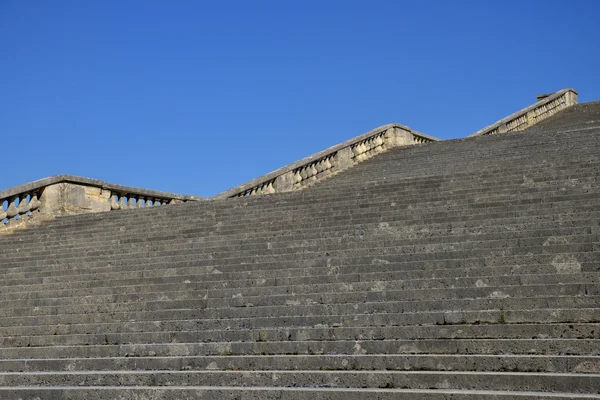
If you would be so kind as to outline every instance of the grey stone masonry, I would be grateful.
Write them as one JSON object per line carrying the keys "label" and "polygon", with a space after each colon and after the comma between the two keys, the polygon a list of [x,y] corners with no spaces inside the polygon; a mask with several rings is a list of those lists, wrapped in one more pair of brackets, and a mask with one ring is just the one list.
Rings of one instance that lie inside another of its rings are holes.
{"label": "grey stone masonry", "polygon": [[[127,207],[114,211],[62,216],[0,237],[0,399],[156,400],[161,399],[483,400],[600,399],[600,102],[572,105],[524,132],[516,132],[390,148],[358,163],[332,178],[295,190],[269,195],[193,201],[162,207]],[[350,159],[358,157],[346,147],[334,150]],[[326,152],[315,159],[331,163]]]}

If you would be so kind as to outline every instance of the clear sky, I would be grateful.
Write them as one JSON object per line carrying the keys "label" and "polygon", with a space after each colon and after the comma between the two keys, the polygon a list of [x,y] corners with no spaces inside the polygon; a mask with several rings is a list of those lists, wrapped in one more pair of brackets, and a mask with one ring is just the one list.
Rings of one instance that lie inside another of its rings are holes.
{"label": "clear sky", "polygon": [[353,1],[313,0],[133,1],[34,1],[0,0],[0,131],[4,144],[0,189],[63,173],[102,179],[108,182],[171,192],[210,196],[386,123],[398,122],[439,138],[461,138],[535,101],[535,95],[573,86],[580,93],[580,101],[600,100],[600,1],[529,0],[511,1]]}

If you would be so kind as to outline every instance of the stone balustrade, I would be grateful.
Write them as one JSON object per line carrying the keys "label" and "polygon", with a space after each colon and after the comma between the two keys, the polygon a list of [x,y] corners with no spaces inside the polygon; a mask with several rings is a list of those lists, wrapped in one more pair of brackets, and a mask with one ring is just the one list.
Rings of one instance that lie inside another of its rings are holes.
{"label": "stone balustrade", "polygon": [[115,192],[111,191],[110,204],[111,210],[117,210],[132,209],[161,206],[171,204],[176,204],[184,202],[183,200],[164,198],[152,196],[140,195],[133,193]]}
{"label": "stone balustrade", "polygon": [[276,179],[272,179],[250,188],[238,194],[238,197],[242,197],[249,196],[264,194],[275,193],[274,183]]}
{"label": "stone balustrade", "polygon": [[337,152],[334,152],[323,157],[308,164],[295,169],[294,170],[294,188],[299,188],[311,182],[313,182],[325,177],[333,172]]}
{"label": "stone balustrade", "polygon": [[386,132],[381,132],[377,134],[372,136],[352,145],[351,144],[352,157],[355,161],[359,162],[367,159],[381,152],[385,151],[385,136]]}
{"label": "stone balustrade", "polygon": [[568,107],[578,103],[578,93],[572,89],[565,89],[549,95],[540,95],[536,103],[478,131],[469,137],[521,131],[529,128],[541,121],[551,116]]}
{"label": "stone balustrade", "polygon": [[263,176],[219,194],[213,198],[218,199],[252,196],[266,194],[286,192],[300,189],[326,178],[389,149],[395,147],[439,141],[438,139],[413,130],[408,127],[398,124],[388,124],[308,157]]}
{"label": "stone balustrade", "polygon": [[40,208],[41,203],[39,199],[39,190],[26,192],[4,198],[0,198],[0,226],[8,223],[12,221],[22,221],[28,218]]}
{"label": "stone balustrade", "polygon": [[9,226],[26,221],[38,214],[49,216],[66,215],[94,212],[152,207],[201,200],[201,198],[193,196],[186,196],[137,188],[111,184],[98,180],[67,175],[61,175],[40,180],[16,187],[0,191],[0,229],[5,226]]}

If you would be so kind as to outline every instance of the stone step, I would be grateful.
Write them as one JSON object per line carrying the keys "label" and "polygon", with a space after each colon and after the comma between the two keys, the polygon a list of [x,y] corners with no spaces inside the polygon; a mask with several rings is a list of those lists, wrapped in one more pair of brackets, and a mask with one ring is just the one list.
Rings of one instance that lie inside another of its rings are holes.
{"label": "stone step", "polygon": [[[308,267],[271,263],[241,265],[235,268],[224,266],[218,269],[213,266],[192,266],[194,262],[180,263],[171,263],[167,269],[161,264],[154,264],[96,267],[82,265],[68,271],[84,275],[88,267],[98,273],[105,271],[115,271],[114,275],[101,281],[96,279],[54,283],[44,283],[43,279],[28,279],[19,284],[4,287],[0,300],[10,300],[19,298],[38,299],[52,297],[62,297],[137,293],[164,292],[170,290],[178,291],[184,288],[192,290],[205,289],[208,284],[213,288],[226,288],[250,286],[265,286],[288,285],[300,282],[308,284],[317,279],[320,283],[401,279],[410,280],[456,278],[454,279],[472,278],[483,279],[482,284],[475,281],[475,285],[490,285],[486,278],[505,276],[520,276],[557,274],[556,279],[565,274],[580,273],[592,273],[600,270],[596,262],[578,262],[577,254],[571,254],[561,260],[557,259],[546,265],[535,264],[503,265],[485,267],[483,259],[448,260],[431,262],[389,262],[373,259],[370,264],[353,264],[347,261],[343,263],[330,259],[320,265]],[[138,273],[137,275],[117,276],[117,271],[126,274]]]}
{"label": "stone step", "polygon": [[[514,206],[509,210],[500,207],[478,210],[464,210],[456,212],[442,212],[430,213],[429,217],[423,216],[416,217],[414,214],[400,213],[392,207],[388,206],[386,210],[379,213],[362,214],[356,218],[351,219],[335,216],[333,220],[327,222],[324,226],[335,227],[352,225],[356,226],[364,223],[371,224],[378,222],[385,222],[389,223],[402,221],[411,225],[418,224],[447,223],[458,222],[464,223],[468,221],[472,223],[484,219],[530,217],[534,215],[542,215],[552,209],[552,213],[559,213],[558,204],[545,203],[537,205],[527,205],[524,210]],[[576,206],[572,201],[562,207],[567,218],[575,212],[593,212],[598,211],[598,205],[588,205]],[[256,229],[270,229],[289,230],[278,225],[278,228],[274,224],[272,219],[265,219],[264,223],[255,220],[252,225]],[[206,232],[225,234],[235,226],[229,228],[218,224],[209,228]],[[314,228],[314,223],[308,224],[298,220],[292,229]],[[193,231],[202,233],[203,229],[194,226]],[[135,229],[125,233],[131,236]],[[104,236],[112,232],[104,232]],[[239,233],[240,226],[237,227]]]}
{"label": "stone step", "polygon": [[[138,297],[138,301],[114,303],[69,304],[4,308],[0,309],[0,317],[12,317],[16,316],[68,314],[92,312],[98,313],[105,312],[143,311],[198,307],[203,309],[212,308],[247,307],[299,304],[330,304],[408,300],[445,300],[471,298],[543,297],[548,295],[565,296],[593,296],[600,295],[600,284],[583,282],[573,283],[514,285],[515,286],[495,286],[444,288],[406,289],[388,289],[378,281],[365,288],[343,284],[332,287],[322,284],[319,291],[318,285],[298,286],[295,292],[288,292],[280,287],[237,289],[231,293],[225,292],[216,293],[209,297],[207,292],[198,291],[188,295],[184,293],[173,295],[165,294],[164,299],[144,301]],[[278,293],[273,293],[276,288]]]}
{"label": "stone step", "polygon": [[210,400],[214,399],[233,400],[304,400],[308,399],[321,400],[362,400],[366,399],[389,400],[496,400],[504,399],[533,400],[570,400],[599,399],[595,394],[507,391],[466,390],[446,389],[387,389],[347,388],[296,388],[254,387],[250,388],[197,386],[171,387],[142,386],[130,387],[91,387],[77,386],[39,387],[24,386],[16,387],[0,388],[0,396],[5,400],[42,399],[57,399],[79,400],[102,399],[141,399],[164,400]]}
{"label": "stone step", "polygon": [[490,355],[451,354],[447,355],[407,354],[391,354],[387,355],[322,355],[222,356],[137,357],[38,359],[0,359],[0,371],[6,372],[37,371],[94,371],[127,370],[131,371],[144,370],[153,371],[172,370],[178,371],[197,370],[285,370],[289,371],[306,370],[340,371],[351,370],[434,371],[477,371],[500,372],[540,372],[563,373],[600,373],[600,356]]}
{"label": "stone step", "polygon": [[412,244],[404,245],[402,240],[396,241],[391,237],[386,240],[385,236],[360,238],[335,245],[321,245],[317,242],[311,242],[312,246],[304,246],[300,252],[297,248],[269,248],[268,244],[252,252],[239,250],[235,246],[222,248],[218,252],[214,249],[204,249],[202,245],[186,243],[158,248],[117,248],[113,251],[107,252],[90,250],[84,253],[77,251],[56,254],[30,260],[25,259],[6,263],[13,268],[21,264],[32,265],[97,262],[109,262],[116,260],[124,264],[129,260],[136,264],[155,261],[165,258],[170,262],[176,262],[187,256],[193,257],[201,262],[217,260],[219,264],[232,262],[236,263],[262,262],[277,258],[285,258],[291,255],[296,260],[318,257],[322,255],[381,254],[403,253],[415,260],[438,258],[450,258],[465,257],[471,254],[475,256],[489,256],[492,250],[502,251],[504,255],[520,255],[528,253],[541,255],[548,254],[591,252],[599,250],[600,234],[585,234],[559,236],[555,238],[507,239],[479,241]]}
{"label": "stone step", "polygon": [[596,356],[600,355],[600,339],[559,339],[555,338],[543,339],[420,339],[312,341],[248,342],[210,342],[202,343],[194,342],[186,343],[118,344],[112,343],[99,345],[30,347],[5,347],[0,349],[0,359],[76,358],[101,357],[196,356],[267,355],[299,355],[310,354],[325,355],[335,354],[339,355],[388,354],[465,354],[498,355],[508,354],[517,355],[563,355]]}
{"label": "stone step", "polygon": [[[122,212],[125,213],[123,217],[126,215],[131,215],[133,218],[133,222],[137,221],[138,223],[143,221],[142,217],[146,214],[144,213],[151,211],[150,209],[145,210],[136,210],[136,212]],[[103,214],[103,217],[107,218],[107,221],[112,219],[116,222],[120,223],[124,222],[123,218],[118,219],[114,218],[115,214],[113,213]],[[355,204],[358,200],[350,200],[350,203],[346,203],[345,206],[343,202],[339,205],[339,209],[345,208],[352,208],[351,205]],[[523,189],[522,185],[515,185],[514,188],[513,193],[522,193]],[[239,217],[235,215],[236,211],[235,209],[228,210],[229,218],[234,218]],[[443,198],[441,194],[437,196],[439,196],[439,201],[442,202],[447,201],[448,193],[447,192]],[[307,201],[303,201],[302,205],[297,207],[300,210],[306,210],[308,204],[304,204]],[[63,218],[62,220],[66,219],[74,221],[84,221],[83,219],[75,218]],[[423,201],[423,195],[421,194],[415,198],[415,201]],[[469,194],[462,196],[465,198],[470,200],[473,196],[472,197],[472,193],[467,193]],[[487,190],[483,190],[479,189],[479,190],[484,196],[487,196]],[[245,209],[240,209],[237,213],[244,211],[244,215],[248,215],[247,210]],[[59,229],[60,225],[53,224],[53,229]],[[335,209],[330,209],[328,206],[327,211],[330,212]],[[385,200],[390,200],[389,196],[385,196]],[[204,215],[206,215],[205,210],[202,210]],[[402,197],[396,197],[401,201]],[[264,211],[264,204],[261,210]],[[390,199],[394,201],[394,196]],[[374,201],[371,198],[369,201],[370,202]],[[189,207],[191,210],[195,208]],[[109,215],[113,217],[113,218],[109,218]],[[209,217],[210,219],[215,218],[213,217]],[[270,211],[277,211],[277,209]],[[531,188],[526,190],[532,190]],[[456,195],[450,195],[451,197]],[[411,204],[410,202],[405,204]],[[334,204],[332,207],[336,207]],[[402,204],[401,202],[397,204]],[[204,219],[207,217],[203,217]],[[338,204],[338,202],[335,203]]]}
{"label": "stone step", "polygon": [[[563,253],[537,254],[530,252],[523,254],[506,254],[498,250],[493,252],[485,251],[476,254],[465,252],[453,252],[422,254],[399,254],[395,253],[361,254],[346,252],[325,252],[308,255],[296,254],[293,259],[282,257],[265,257],[261,259],[235,258],[223,258],[218,261],[218,268],[214,267],[217,261],[210,259],[200,259],[190,255],[149,258],[145,260],[136,259],[122,260],[116,258],[104,259],[87,262],[77,261],[75,265],[81,269],[99,265],[119,266],[125,269],[132,265],[136,266],[143,265],[149,268],[153,265],[159,267],[168,265],[171,273],[180,268],[206,268],[202,272],[217,275],[221,273],[238,270],[253,274],[257,271],[270,271],[288,268],[334,268],[346,265],[352,268],[368,264],[373,265],[375,269],[382,265],[393,265],[400,269],[407,268],[411,270],[421,268],[425,270],[464,267],[471,268],[505,266],[516,268],[521,266],[529,268],[541,265],[546,266],[551,265],[561,270],[567,270],[570,265],[581,265],[582,271],[592,272],[600,259],[600,251],[578,252],[568,251]],[[170,283],[174,282],[160,273],[139,271],[137,275],[131,275],[132,282],[143,277],[154,283]],[[106,281],[96,280],[64,282],[63,288],[79,288],[103,286]],[[45,286],[49,289],[60,287],[60,283],[53,284],[49,283]],[[49,260],[48,265],[62,265],[58,262]],[[22,290],[20,286],[14,285],[18,292]],[[39,283],[44,281],[40,278]]]}
{"label": "stone step", "polygon": [[208,385],[206,386],[272,387],[391,388],[432,389],[500,390],[579,393],[594,394],[600,393],[600,374],[544,373],[457,371],[326,371],[312,370],[288,371],[284,370],[266,371],[207,371],[196,370],[192,371],[89,371],[0,373],[0,386],[6,387],[15,386],[121,386],[126,387],[145,386],[174,387]]}
{"label": "stone step", "polygon": [[[224,210],[221,216],[211,212],[207,217],[205,209],[200,213],[194,213],[195,207],[187,207],[187,216],[194,218],[195,224],[210,223],[217,218],[234,222],[244,218],[253,220],[260,216],[260,212],[269,216],[276,214],[288,215],[302,213],[306,215],[333,215],[337,212],[343,212],[349,210],[355,210],[360,205],[376,208],[390,202],[395,202],[400,210],[409,206],[421,208],[425,211],[441,207],[451,210],[457,208],[457,202],[464,208],[480,208],[503,204],[517,206],[521,204],[540,203],[544,194],[548,197],[555,197],[557,201],[584,199],[594,199],[589,195],[595,192],[591,186],[594,182],[578,188],[571,184],[568,192],[563,187],[551,193],[547,188],[538,189],[537,194],[531,189],[525,188],[521,185],[514,185],[512,189],[499,197],[489,195],[489,190],[478,188],[466,193],[435,192],[430,199],[420,192],[409,198],[400,196],[394,188],[388,189],[391,193],[382,193],[381,199],[370,197],[364,200],[355,197],[347,198],[345,202],[336,201],[331,207],[319,208],[305,200],[296,206],[282,204],[281,206],[264,210],[264,205],[260,207],[243,207]],[[97,218],[96,223],[101,222],[108,227],[117,225],[121,226],[128,221],[125,216],[129,216],[132,224],[146,222],[143,218],[151,209],[142,209],[101,214],[102,219]],[[89,222],[81,219],[72,217],[69,221],[73,221],[72,229]],[[155,217],[148,222],[161,223],[152,213],[145,217]],[[174,215],[162,221],[163,225],[172,221]],[[122,214],[122,218],[118,220],[114,217]],[[479,193],[481,198],[473,201]],[[582,193],[573,192],[574,189]],[[115,224],[108,224],[112,220]],[[53,225],[54,229],[60,228]],[[65,217],[60,220],[69,218]]]}
{"label": "stone step", "polygon": [[[251,256],[214,260],[198,260],[191,254],[163,257],[156,257],[154,265],[171,265],[168,269],[161,271],[153,268],[149,270],[127,270],[136,260],[110,260],[102,261],[108,265],[120,265],[125,269],[122,273],[96,273],[88,277],[84,274],[55,277],[51,276],[38,279],[9,281],[4,286],[6,293],[28,291],[62,289],[69,289],[132,285],[176,283],[189,284],[197,282],[202,275],[190,276],[195,273],[213,275],[205,281],[221,280],[221,274],[234,270],[234,266],[241,262],[243,267],[239,273],[230,272],[243,280],[249,274],[263,275],[282,269],[281,277],[286,278],[285,267],[296,268],[325,268],[328,274],[335,274],[343,272],[342,266],[353,272],[361,272],[369,269],[361,266],[366,264],[375,265],[373,271],[388,271],[393,268],[402,271],[405,266],[413,270],[422,265],[424,271],[456,268],[461,257],[476,256],[465,260],[465,268],[490,267],[515,267],[513,274],[535,274],[537,266],[547,267],[553,266],[558,274],[598,271],[593,263],[597,262],[600,252],[592,250],[598,247],[596,243],[573,246],[562,246],[558,248],[544,247],[540,250],[536,247],[511,248],[498,250],[492,249],[483,249],[470,251],[454,251],[430,253],[413,253],[397,254],[394,248],[382,248],[380,254],[365,254],[361,256],[359,251],[345,252],[341,251],[319,252],[298,254],[294,259],[287,259],[283,256]],[[201,283],[192,287],[203,288]],[[479,276],[476,270],[472,275]],[[138,261],[143,264],[144,259]]]}
{"label": "stone step", "polygon": [[[19,263],[15,262],[8,263],[4,262],[4,273],[10,273],[51,271],[63,268],[81,270],[93,267],[99,263],[102,267],[114,268],[116,264],[112,262],[106,262],[103,258],[87,261],[79,259],[74,263],[64,263],[57,259],[47,259],[42,263],[35,263],[31,261]],[[384,224],[371,224],[372,229],[376,229],[382,232],[390,231],[392,233],[406,229],[413,231],[423,229],[426,233],[427,229],[419,226],[408,227],[403,228],[395,222],[388,222]],[[128,264],[135,268],[140,266],[141,264],[137,262],[133,263],[126,260],[114,260],[119,266],[119,268],[123,268]],[[454,224],[436,224],[442,231],[446,225],[446,230],[451,231]],[[600,233],[600,226],[592,225],[591,230],[595,236]],[[358,227],[353,231],[357,238],[364,232],[363,228]],[[156,264],[156,260],[148,259],[144,264],[152,265]],[[177,265],[178,260],[169,259],[171,263]],[[475,229],[474,235],[479,228],[476,226],[468,229]],[[199,264],[208,260],[198,260]],[[508,232],[512,231],[512,227],[508,227]],[[280,262],[285,262],[290,260],[282,260]],[[188,241],[196,239],[185,239]],[[202,244],[199,240],[198,246]],[[459,225],[465,226],[463,223]],[[209,259],[209,263],[213,263]],[[448,240],[451,240],[451,235]]]}
{"label": "stone step", "polygon": [[270,295],[318,293],[329,292],[407,290],[482,287],[503,287],[537,285],[575,284],[579,283],[600,284],[600,274],[593,272],[578,272],[580,266],[571,265],[571,271],[556,269],[549,274],[516,274],[508,276],[488,276],[477,274],[467,277],[449,277],[445,278],[429,276],[417,279],[408,279],[403,271],[397,272],[317,275],[285,279],[277,278],[258,280],[206,281],[196,278],[195,282],[174,276],[180,279],[178,283],[149,290],[144,288],[150,284],[142,278],[137,282],[142,288],[129,291],[127,286],[121,286],[113,289],[114,294],[98,294],[83,289],[79,295],[69,290],[64,292],[68,296],[56,296],[51,292],[48,297],[35,296],[29,291],[9,293],[0,301],[0,307],[5,309],[14,308],[58,306],[80,304],[131,303],[131,302],[197,299],[201,297],[205,299],[228,297],[257,296],[256,290],[263,289]]}
{"label": "stone step", "polygon": [[[427,235],[427,225],[422,226],[416,225],[401,226],[397,221],[390,221],[383,224],[381,223],[372,223],[367,226],[357,227],[346,229],[346,232],[354,232],[355,235],[359,235],[364,231],[368,229],[383,232],[389,231],[401,235],[403,231],[413,232],[416,230],[423,230]],[[467,224],[463,223],[439,224],[435,224],[442,232],[445,226],[447,231],[455,229],[454,226],[457,226],[456,230],[461,228],[459,227],[469,227],[473,234],[477,233],[477,230],[482,229],[478,226],[479,222]],[[509,219],[513,226],[503,225],[493,225],[498,227],[498,229],[507,229],[509,233],[513,228],[517,229],[521,227],[526,228],[529,226],[517,223],[515,227],[516,219]],[[17,272],[19,267],[5,267],[5,272]],[[26,271],[39,271],[40,267],[24,267]],[[594,218],[592,221],[588,220],[587,222],[592,224],[592,232],[598,232],[594,223]],[[534,231],[537,229],[537,225],[532,221],[533,225],[529,227],[529,231]],[[542,223],[548,224],[544,219],[544,218],[540,218]],[[507,220],[503,219],[498,221],[500,224]],[[570,220],[569,217],[565,217],[567,224]],[[48,264],[46,263],[43,268],[48,268]],[[588,215],[592,218],[598,217],[596,216]],[[203,241],[207,239],[200,239]],[[449,236],[450,239],[453,236]],[[188,241],[191,239],[185,239]]]}
{"label": "stone step", "polygon": [[[563,266],[551,266],[528,269],[525,265],[516,270],[511,267],[495,267],[475,269],[439,270],[397,270],[394,265],[384,264],[375,269],[369,265],[348,272],[350,268],[340,267],[316,269],[311,270],[301,269],[272,278],[273,270],[263,274],[256,278],[248,279],[248,274],[230,273],[207,273],[206,268],[187,268],[182,271],[176,269],[158,270],[156,274],[147,273],[144,277],[137,280],[119,279],[119,274],[115,273],[114,279],[104,281],[102,286],[82,288],[71,287],[67,288],[59,284],[42,284],[26,285],[22,283],[14,290],[6,290],[0,296],[0,303],[4,308],[32,306],[42,306],[66,304],[85,304],[147,300],[160,300],[168,292],[180,299],[181,292],[194,293],[201,291],[204,296],[213,297],[209,294],[216,290],[234,290],[254,287],[282,287],[287,292],[294,292],[294,286],[338,284],[345,288],[350,284],[356,284],[356,291],[362,286],[368,290],[440,288],[451,287],[474,287],[507,286],[537,284],[543,282],[547,284],[568,283],[600,283],[600,276],[590,268],[574,263],[567,263]],[[304,271],[305,275],[300,275],[296,273]]]}
{"label": "stone step", "polygon": [[[537,224],[518,231],[510,230],[503,226],[494,226],[495,231],[485,232],[490,229],[479,228],[474,232],[449,234],[447,229],[428,230],[415,233],[415,228],[410,229],[396,222],[373,223],[359,227],[351,227],[343,229],[332,229],[326,228],[306,230],[301,233],[289,232],[275,236],[272,232],[265,232],[261,235],[256,235],[251,238],[211,237],[198,237],[194,238],[182,237],[135,237],[116,239],[107,236],[105,241],[95,241],[94,251],[98,253],[102,252],[113,254],[126,245],[128,249],[145,249],[149,246],[156,248],[175,248],[192,245],[201,245],[206,252],[217,252],[224,249],[232,249],[240,251],[247,251],[257,247],[272,249],[309,247],[318,244],[327,244],[334,245],[360,241],[388,239],[402,245],[435,244],[472,241],[479,242],[497,240],[518,240],[526,245],[537,238],[543,238],[542,243],[550,244],[563,236],[562,241],[568,241],[570,236],[584,237],[590,234],[600,238],[600,233],[592,233],[593,220],[587,219],[581,221],[579,226],[544,228]],[[47,247],[36,251],[27,251],[27,256],[13,253],[2,258],[4,262],[32,260],[49,257],[66,252],[83,252],[90,248],[83,241],[80,247],[67,244]],[[6,268],[6,278],[11,280],[13,272]]]}
{"label": "stone step", "polygon": [[[331,228],[337,227],[352,226],[356,227],[364,224],[401,222],[410,225],[420,225],[458,223],[469,223],[474,224],[478,221],[509,218],[518,220],[523,217],[530,217],[538,215],[544,215],[549,212],[569,218],[577,213],[595,213],[599,210],[600,204],[592,204],[588,201],[570,202],[564,204],[550,203],[531,204],[521,207],[516,206],[509,209],[498,207],[476,210],[467,210],[432,212],[427,215],[416,215],[394,209],[393,204],[378,212],[363,213],[352,218],[342,213],[334,216],[329,220],[320,222],[319,225]],[[284,215],[271,215],[262,221],[256,220],[246,226],[238,221],[238,225],[225,226],[221,223],[217,223],[204,229],[194,225],[183,225],[198,235],[225,235],[235,231],[239,234],[239,229],[244,228],[258,230],[271,229],[275,232],[280,231],[288,231],[292,229],[315,228],[314,217],[321,219],[325,217],[316,215],[305,221],[300,220],[294,216]],[[126,232],[123,225],[121,229],[124,233],[112,238],[114,244],[118,238],[131,237],[132,234],[143,237],[135,228]],[[295,225],[285,226],[274,222],[273,217],[279,217],[295,222]],[[104,236],[116,234],[112,231],[103,232]]]}
{"label": "stone step", "polygon": [[[118,248],[101,256],[94,251],[85,253],[75,251],[27,260],[20,260],[19,263],[39,263],[55,261],[59,265],[82,265],[95,262],[103,262],[105,266],[113,265],[110,261],[118,259],[123,265],[132,264],[139,266],[156,259],[166,258],[170,262],[176,262],[187,256],[213,264],[218,264],[222,261],[236,259],[244,263],[251,262],[255,263],[290,257],[297,260],[328,253],[342,255],[356,254],[367,249],[372,253],[379,251],[383,254],[404,254],[415,259],[437,259],[452,258],[457,254],[471,252],[477,256],[487,256],[503,251],[503,255],[517,255],[530,252],[541,255],[598,251],[600,240],[600,234],[591,233],[507,239],[482,238],[478,241],[476,235],[471,241],[453,237],[438,242],[426,240],[427,241],[396,239],[391,232],[388,236],[382,234],[375,236],[368,235],[349,238],[298,241],[279,246],[270,242],[245,246],[234,245],[215,248],[204,248],[203,244],[185,243],[169,246],[141,246],[137,248]],[[53,282],[86,279],[87,275],[110,274],[110,268],[108,271],[84,274],[57,274],[48,269],[48,273],[35,278],[8,279],[2,283],[6,286],[40,282]]]}
{"label": "stone step", "polygon": [[[399,313],[420,315],[420,320],[441,324],[460,323],[481,324],[484,315],[481,311],[485,311],[490,323],[498,322],[504,309],[505,320],[511,323],[531,323],[534,316],[540,317],[550,315],[555,322],[559,318],[571,322],[591,322],[590,318],[583,320],[576,319],[587,313],[594,315],[594,310],[599,301],[600,296],[556,296],[550,295],[545,297],[511,297],[497,298],[440,300],[397,301],[330,304],[309,304],[305,302],[298,304],[298,300],[291,300],[284,305],[245,307],[238,307],[223,309],[181,308],[160,310],[99,313],[42,315],[7,317],[0,318],[0,326],[28,329],[39,326],[54,334],[84,331],[95,325],[101,326],[107,333],[118,331],[119,327],[128,330],[145,323],[152,323],[158,328],[186,320],[190,321],[203,320],[210,324],[212,320],[218,320],[222,329],[228,329],[229,319],[246,320],[259,317],[289,317],[374,314],[382,314],[370,316],[372,324],[379,318],[378,326],[385,326],[389,321],[389,317]],[[520,320],[511,310],[534,310],[528,313],[520,313]],[[326,321],[326,325],[332,325],[340,321]],[[410,315],[404,315],[405,321],[409,321]],[[540,314],[536,310],[545,310]],[[565,310],[563,314],[556,310]]]}
{"label": "stone step", "polygon": [[[431,339],[512,339],[518,340],[522,338],[567,339],[600,339],[600,313],[596,310],[578,310],[570,316],[571,310],[558,310],[544,313],[543,319],[550,317],[555,321],[565,323],[520,323],[527,316],[532,315],[535,311],[510,310],[510,313],[497,310],[492,312],[462,313],[457,317],[452,316],[448,319],[462,320],[465,316],[473,321],[470,325],[425,325],[437,322],[416,315],[382,315],[356,316],[359,321],[343,316],[328,316],[330,321],[328,326],[321,326],[326,319],[315,317],[285,318],[257,318],[253,320],[233,321],[171,321],[173,326],[163,326],[162,330],[151,326],[146,330],[140,332],[94,333],[61,335],[49,330],[42,335],[20,332],[15,336],[0,336],[0,348],[11,347],[73,346],[90,345],[172,343],[249,342],[266,343],[305,341],[367,340],[412,339],[416,340]],[[587,317],[597,323],[576,323],[571,321],[584,321]],[[564,314],[564,318],[553,318],[553,312]],[[518,323],[509,323],[511,318],[516,319]],[[403,326],[416,323],[420,326]],[[385,325],[387,326],[371,326],[371,324]],[[188,328],[192,330],[171,330]],[[288,324],[279,325],[282,321]],[[135,323],[128,323],[129,327]]]}
{"label": "stone step", "polygon": [[444,164],[443,169],[439,167],[424,169],[415,174],[411,174],[399,164],[400,160],[395,164],[390,163],[390,160],[372,160],[358,168],[351,169],[331,180],[324,180],[318,184],[318,190],[306,189],[308,191],[320,193],[310,193],[311,196],[327,195],[331,189],[336,188],[347,190],[357,186],[384,184],[395,181],[412,186],[427,185],[454,181],[460,184],[468,184],[470,180],[478,179],[487,182],[496,177],[499,181],[512,177],[517,182],[522,182],[524,178],[545,181],[553,181],[580,176],[585,176],[586,171],[596,171],[598,167],[598,159],[589,153],[577,158],[573,157],[573,162],[557,159],[544,162],[537,165],[526,163],[516,164],[510,167],[505,166],[499,167],[480,165],[475,170],[469,161],[463,163],[451,162],[445,157],[438,160]]}

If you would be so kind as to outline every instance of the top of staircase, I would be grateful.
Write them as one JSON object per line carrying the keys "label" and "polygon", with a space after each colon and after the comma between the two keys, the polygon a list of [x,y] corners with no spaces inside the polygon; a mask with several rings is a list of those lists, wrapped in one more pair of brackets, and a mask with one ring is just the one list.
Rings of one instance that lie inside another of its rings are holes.
{"label": "top of staircase", "polygon": [[[0,228],[12,220],[25,220],[35,212],[43,211],[54,215],[136,208],[202,200],[202,197],[176,194],[112,184],[100,180],[68,175],[58,175],[0,191]],[[278,169],[274,171],[216,195],[212,199],[221,199],[287,192],[306,188],[340,173],[357,164],[394,148],[439,141],[440,140],[397,123],[392,123],[377,128]],[[575,90],[568,88],[549,94],[539,95],[535,103],[475,133],[469,137],[522,131],[534,128],[571,127],[589,123],[600,118],[600,102],[576,105],[578,96]],[[60,191],[56,185],[62,185]]]}
{"label": "top of staircase", "polygon": [[541,130],[563,130],[584,129],[587,127],[600,126],[600,101],[595,101],[593,102],[581,103],[565,109],[562,111],[540,122],[530,129]]}

